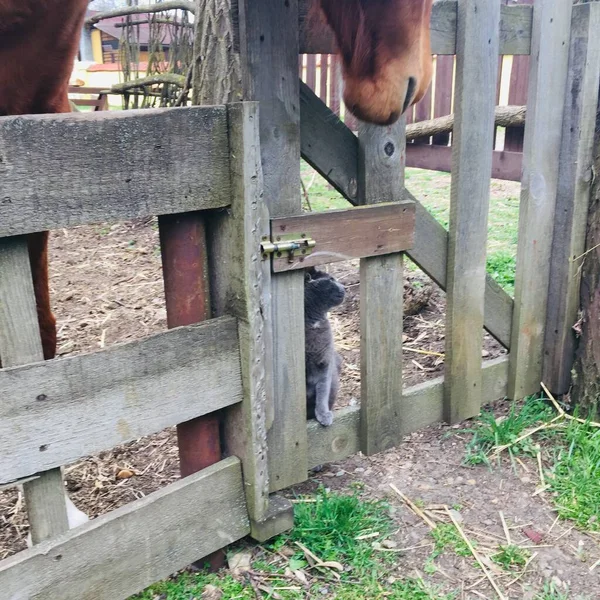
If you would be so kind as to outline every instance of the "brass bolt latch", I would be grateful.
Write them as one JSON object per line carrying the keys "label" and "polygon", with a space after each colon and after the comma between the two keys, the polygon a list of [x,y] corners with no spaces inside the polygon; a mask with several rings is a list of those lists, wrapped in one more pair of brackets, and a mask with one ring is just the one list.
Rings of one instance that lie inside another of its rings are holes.
{"label": "brass bolt latch", "polygon": [[302,262],[305,256],[310,255],[317,242],[304,233],[293,233],[289,234],[276,235],[274,240],[270,239],[269,236],[262,236],[262,241],[260,247],[262,258],[266,260],[272,255],[274,260],[283,258],[287,256],[288,263],[298,259]]}

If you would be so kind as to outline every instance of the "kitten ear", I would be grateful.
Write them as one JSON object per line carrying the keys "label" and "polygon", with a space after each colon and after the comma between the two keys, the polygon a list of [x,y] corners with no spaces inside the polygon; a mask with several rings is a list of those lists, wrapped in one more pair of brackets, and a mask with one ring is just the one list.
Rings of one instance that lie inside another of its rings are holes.
{"label": "kitten ear", "polygon": [[312,266],[305,269],[305,281],[309,281],[318,277],[318,272],[316,268],[317,267]]}

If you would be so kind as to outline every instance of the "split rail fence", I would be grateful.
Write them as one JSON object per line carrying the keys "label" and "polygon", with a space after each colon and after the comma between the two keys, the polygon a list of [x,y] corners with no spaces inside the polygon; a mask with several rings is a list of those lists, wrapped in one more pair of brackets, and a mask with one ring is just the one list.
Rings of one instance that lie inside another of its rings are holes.
{"label": "split rail fence", "polygon": [[[507,395],[517,398],[538,391],[542,376],[553,390],[564,387],[570,367],[579,271],[570,257],[582,254],[600,73],[600,3],[575,5],[563,0],[537,0],[534,6],[509,7],[473,0],[435,2],[432,20],[432,52],[456,56],[450,231],[446,231],[404,186],[404,120],[389,128],[360,125],[357,137],[298,77],[298,54],[330,54],[334,50],[331,32],[308,22],[308,2],[240,1],[241,56],[247,102],[223,106],[0,118],[0,358],[0,484],[23,484],[35,546],[0,562],[0,590],[6,599],[122,599],[247,534],[263,540],[291,526],[290,505],[272,493],[307,479],[310,467],[344,458],[360,450],[370,455],[398,444],[404,435],[444,419],[452,423],[477,415],[483,402]],[[124,220],[159,214],[166,296],[180,280],[168,250],[186,240],[168,238],[169,220],[205,219],[207,256],[192,257],[198,273],[210,277],[210,306],[201,315],[214,318],[94,353],[43,362],[25,234],[87,223]],[[168,427],[213,416],[223,410],[224,442],[230,456],[141,499],[68,532],[61,465]],[[361,306],[361,405],[337,411],[331,428],[305,421],[303,267],[348,258],[360,258]],[[525,136],[516,289],[514,301],[485,272],[485,254],[498,58],[502,54],[531,55]],[[445,377],[405,389],[402,385],[403,257],[409,256],[447,292]],[[357,208],[320,214],[302,214],[299,159],[301,155]],[[481,362],[484,327],[510,352],[507,357]]]}

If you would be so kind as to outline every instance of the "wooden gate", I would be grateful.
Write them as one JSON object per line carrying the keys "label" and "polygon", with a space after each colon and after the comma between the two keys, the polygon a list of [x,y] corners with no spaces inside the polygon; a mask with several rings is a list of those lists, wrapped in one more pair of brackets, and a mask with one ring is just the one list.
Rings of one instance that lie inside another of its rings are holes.
{"label": "wooden gate", "polygon": [[[576,315],[577,262],[567,259],[581,252],[589,191],[593,122],[598,101],[600,62],[600,3],[576,5],[560,0],[538,0],[533,8],[467,0],[437,2],[432,17],[432,52],[456,56],[451,224],[447,232],[404,186],[404,120],[389,128],[361,125],[357,137],[297,76],[299,53],[333,53],[332,33],[308,22],[308,1],[240,0],[239,24],[246,102],[225,106],[0,118],[0,357],[0,481],[26,485],[29,515],[38,545],[0,562],[0,590],[9,599],[122,599],[217,549],[248,534],[262,540],[291,526],[290,506],[269,493],[307,479],[308,468],[348,456],[360,450],[369,454],[394,446],[407,433],[444,419],[452,423],[478,414],[482,402],[506,395],[520,397],[538,391],[543,366],[558,386],[572,356],[568,338]],[[199,213],[206,218],[213,303],[220,317],[91,354],[43,362],[24,233],[88,223],[152,216]],[[232,456],[126,506],[67,532],[60,466],[80,457],[223,409],[226,441]],[[304,370],[303,267],[336,258],[361,258],[361,406],[339,410],[331,427],[306,422]],[[485,248],[499,54],[531,55],[515,301],[485,275]],[[404,252],[447,292],[446,378],[402,389],[402,301]],[[301,215],[300,154],[357,208],[316,215]],[[509,357],[481,362],[483,328],[510,350]],[[291,240],[301,251],[303,240],[314,240],[313,252],[305,255],[272,245]],[[152,179],[143,167],[153,164]]]}

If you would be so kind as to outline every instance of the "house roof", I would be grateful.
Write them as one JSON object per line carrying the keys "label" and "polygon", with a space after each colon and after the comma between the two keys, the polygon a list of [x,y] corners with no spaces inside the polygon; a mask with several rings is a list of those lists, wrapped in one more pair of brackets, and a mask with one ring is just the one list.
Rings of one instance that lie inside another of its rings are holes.
{"label": "house roof", "polygon": [[[125,23],[125,17],[112,17],[101,21],[91,26],[117,39],[121,39],[123,27],[118,25]],[[143,23],[136,27],[138,34],[139,43],[143,45],[147,45],[149,41],[149,23]],[[170,28],[164,28],[164,34],[163,45],[169,46],[172,40]],[[88,10],[86,19],[102,11]],[[144,20],[146,15],[137,15],[140,20]]]}

